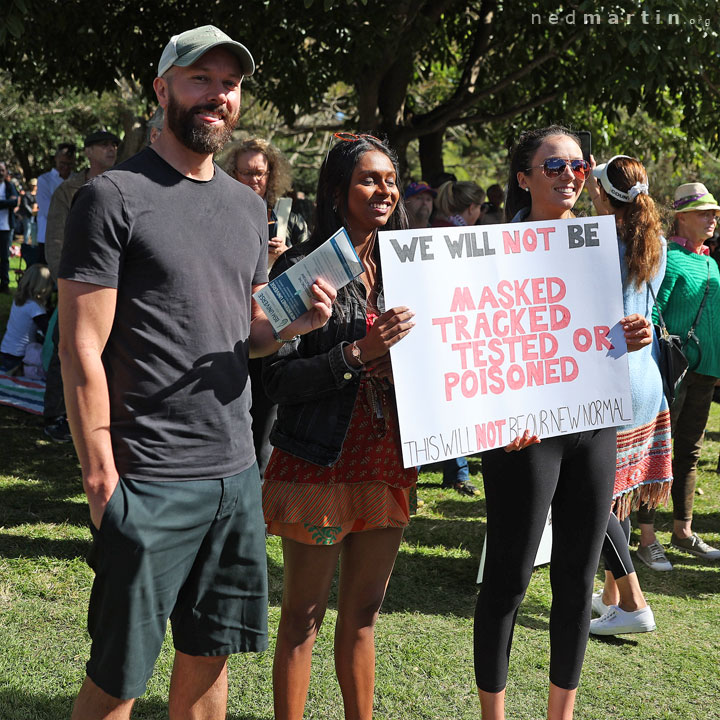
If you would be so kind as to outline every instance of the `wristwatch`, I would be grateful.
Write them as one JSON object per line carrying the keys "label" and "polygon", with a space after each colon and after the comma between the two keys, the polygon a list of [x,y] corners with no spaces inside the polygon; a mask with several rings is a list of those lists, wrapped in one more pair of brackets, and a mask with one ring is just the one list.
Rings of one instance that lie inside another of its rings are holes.
{"label": "wristwatch", "polygon": [[275,341],[281,344],[285,344],[292,343],[299,339],[301,335],[296,335],[289,339],[282,339],[273,326],[272,331],[273,337]]}
{"label": "wristwatch", "polygon": [[360,347],[357,345],[357,341],[354,341],[350,346],[350,351],[352,356],[361,366],[364,365],[364,361],[363,361]]}

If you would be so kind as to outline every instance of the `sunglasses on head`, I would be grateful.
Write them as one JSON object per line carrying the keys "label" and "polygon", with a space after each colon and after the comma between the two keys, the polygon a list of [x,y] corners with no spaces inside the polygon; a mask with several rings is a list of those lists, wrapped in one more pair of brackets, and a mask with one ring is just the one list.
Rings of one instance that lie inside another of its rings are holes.
{"label": "sunglasses on head", "polygon": [[379,142],[383,142],[378,138],[369,134],[357,134],[346,132],[337,132],[333,134],[335,138],[342,141],[353,142],[358,141],[363,138],[370,138]]}
{"label": "sunglasses on head", "polygon": [[[565,170],[569,166],[574,175],[579,179],[585,180],[589,174],[590,170],[590,166],[587,161],[580,159],[568,160],[561,158],[547,158],[543,164],[535,167],[542,169],[544,175],[549,178],[559,177]],[[527,171],[534,169],[531,166]]]}
{"label": "sunglasses on head", "polygon": [[[356,142],[364,138],[369,138],[382,144],[383,141],[373,135],[362,133],[364,134],[356,134],[348,132],[336,132],[332,134],[336,140],[347,142]],[[323,164],[326,162],[332,147],[329,147]]]}

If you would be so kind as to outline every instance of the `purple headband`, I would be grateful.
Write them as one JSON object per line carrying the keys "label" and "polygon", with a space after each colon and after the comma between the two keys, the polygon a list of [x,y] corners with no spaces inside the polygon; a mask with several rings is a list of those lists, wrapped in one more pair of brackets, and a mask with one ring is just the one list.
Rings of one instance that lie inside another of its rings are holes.
{"label": "purple headband", "polygon": [[695,195],[687,196],[676,201],[674,201],[673,205],[674,209],[685,206],[691,202],[698,200],[703,197],[704,197],[710,193],[700,193]]}

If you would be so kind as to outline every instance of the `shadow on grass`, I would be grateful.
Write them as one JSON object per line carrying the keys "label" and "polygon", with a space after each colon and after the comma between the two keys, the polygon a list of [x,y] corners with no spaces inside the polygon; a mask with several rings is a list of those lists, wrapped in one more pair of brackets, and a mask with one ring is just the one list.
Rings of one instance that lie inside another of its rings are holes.
{"label": "shadow on grass", "polygon": [[64,540],[41,538],[31,538],[20,535],[5,535],[0,535],[0,557],[9,558],[29,558],[50,557],[58,559],[69,560],[77,558],[85,558],[90,547],[90,540],[68,539]]}
{"label": "shadow on grass", "polygon": [[673,566],[672,572],[656,572],[643,567],[638,568],[641,585],[644,591],[672,597],[691,598],[706,595],[716,594],[718,590],[717,572],[713,572],[717,567],[716,563],[709,563],[684,554],[667,551],[666,555]]}
{"label": "shadow on grass", "polygon": [[62,482],[68,478],[77,479],[81,476],[72,443],[52,443],[43,433],[43,421],[40,417],[15,409],[2,406],[0,410],[0,437],[4,438],[0,446],[0,470],[1,474],[42,480],[47,479],[56,479]]}
{"label": "shadow on grass", "polygon": [[22,690],[17,690],[5,686],[0,691],[0,717],[4,720],[26,720],[30,718],[37,720],[55,720],[59,718],[70,718],[74,697],[66,695],[55,695],[31,694]]}
{"label": "shadow on grass", "polygon": [[546,632],[549,632],[549,622],[550,608],[546,604],[530,598],[525,597],[520,605],[517,616],[516,624],[529,629]]}
{"label": "shadow on grass", "polygon": [[696,509],[693,513],[692,526],[693,530],[701,535],[704,533],[720,533],[720,512],[698,512]]}
{"label": "shadow on grass", "polygon": [[716,473],[719,459],[714,458],[708,459],[702,458],[704,459],[699,460],[697,468],[699,472]]}
{"label": "shadow on grass", "polygon": [[[404,534],[404,543],[431,548],[458,548],[477,554],[478,560],[481,552],[484,533],[485,523],[477,520],[466,520],[461,517],[428,517],[420,515],[412,518]],[[475,517],[474,511],[472,515],[466,515],[466,517]],[[477,517],[483,515],[479,511]],[[437,507],[444,503],[437,503]]]}
{"label": "shadow on grass", "polygon": [[0,446],[0,473],[3,477],[0,486],[0,526],[7,528],[24,524],[45,523],[87,525],[88,512],[85,504],[68,500],[82,494],[80,471],[72,444],[57,444],[50,442],[42,433],[42,419],[15,409],[0,407],[0,437],[4,438]]}
{"label": "shadow on grass", "polygon": [[[403,612],[420,613],[428,615],[448,615],[469,618],[473,615],[477,590],[475,579],[477,572],[477,559],[427,557],[400,551],[382,608],[382,613]],[[283,569],[281,564],[269,559],[268,564],[269,586],[269,600],[271,605],[280,605],[282,596]],[[328,600],[328,608],[337,610],[337,573]]]}
{"label": "shadow on grass", "polygon": [[[449,518],[474,517],[486,517],[486,506],[485,499],[481,497],[474,498],[470,500],[462,500],[456,497],[451,496],[447,499],[441,500],[434,503],[434,511],[438,514]],[[414,524],[419,517],[413,517],[410,524],[410,528]]]}
{"label": "shadow on grass", "polygon": [[51,482],[44,482],[29,484],[19,482],[5,485],[0,489],[0,526],[7,528],[30,523],[67,523],[79,526],[87,525],[89,515],[86,503],[65,500],[69,497],[78,495],[83,490],[79,487],[64,489]]}
{"label": "shadow on grass", "polygon": [[[33,694],[20,690],[14,690],[10,688],[3,688],[0,692],[0,719],[5,720],[54,720],[70,717],[75,696]],[[145,699],[141,698],[135,703],[132,714],[133,720],[165,720],[167,716],[167,702],[156,699]],[[237,714],[232,712],[227,714],[227,720],[270,720],[270,716],[251,714]]]}
{"label": "shadow on grass", "polygon": [[624,638],[616,636],[603,636],[591,634],[589,636],[590,641],[594,641],[602,644],[621,647],[626,646],[637,647],[639,643],[637,640]]}
{"label": "shadow on grass", "polygon": [[[659,572],[648,569],[635,555],[639,541],[639,532],[634,528],[631,540],[631,553],[643,590],[668,596],[693,598],[706,594],[717,594],[717,575],[716,571],[720,564],[716,561],[712,562],[705,561],[675,549],[669,544],[669,538],[665,541],[661,539],[665,547],[666,556],[673,566],[672,572]],[[696,512],[693,513],[692,529],[701,536],[708,533],[717,534],[720,530],[720,512]],[[656,513],[655,530],[670,533],[673,527],[672,513],[666,509]],[[707,538],[709,544],[718,546],[711,538]]]}

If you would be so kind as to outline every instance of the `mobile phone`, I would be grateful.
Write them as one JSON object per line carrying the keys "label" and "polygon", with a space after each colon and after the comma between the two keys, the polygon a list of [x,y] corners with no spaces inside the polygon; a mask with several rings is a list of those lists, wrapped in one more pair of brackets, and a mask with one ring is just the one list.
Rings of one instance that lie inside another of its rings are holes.
{"label": "mobile phone", "polygon": [[578,132],[582,154],[584,159],[589,162],[592,151],[592,138],[591,131],[583,130]]}

